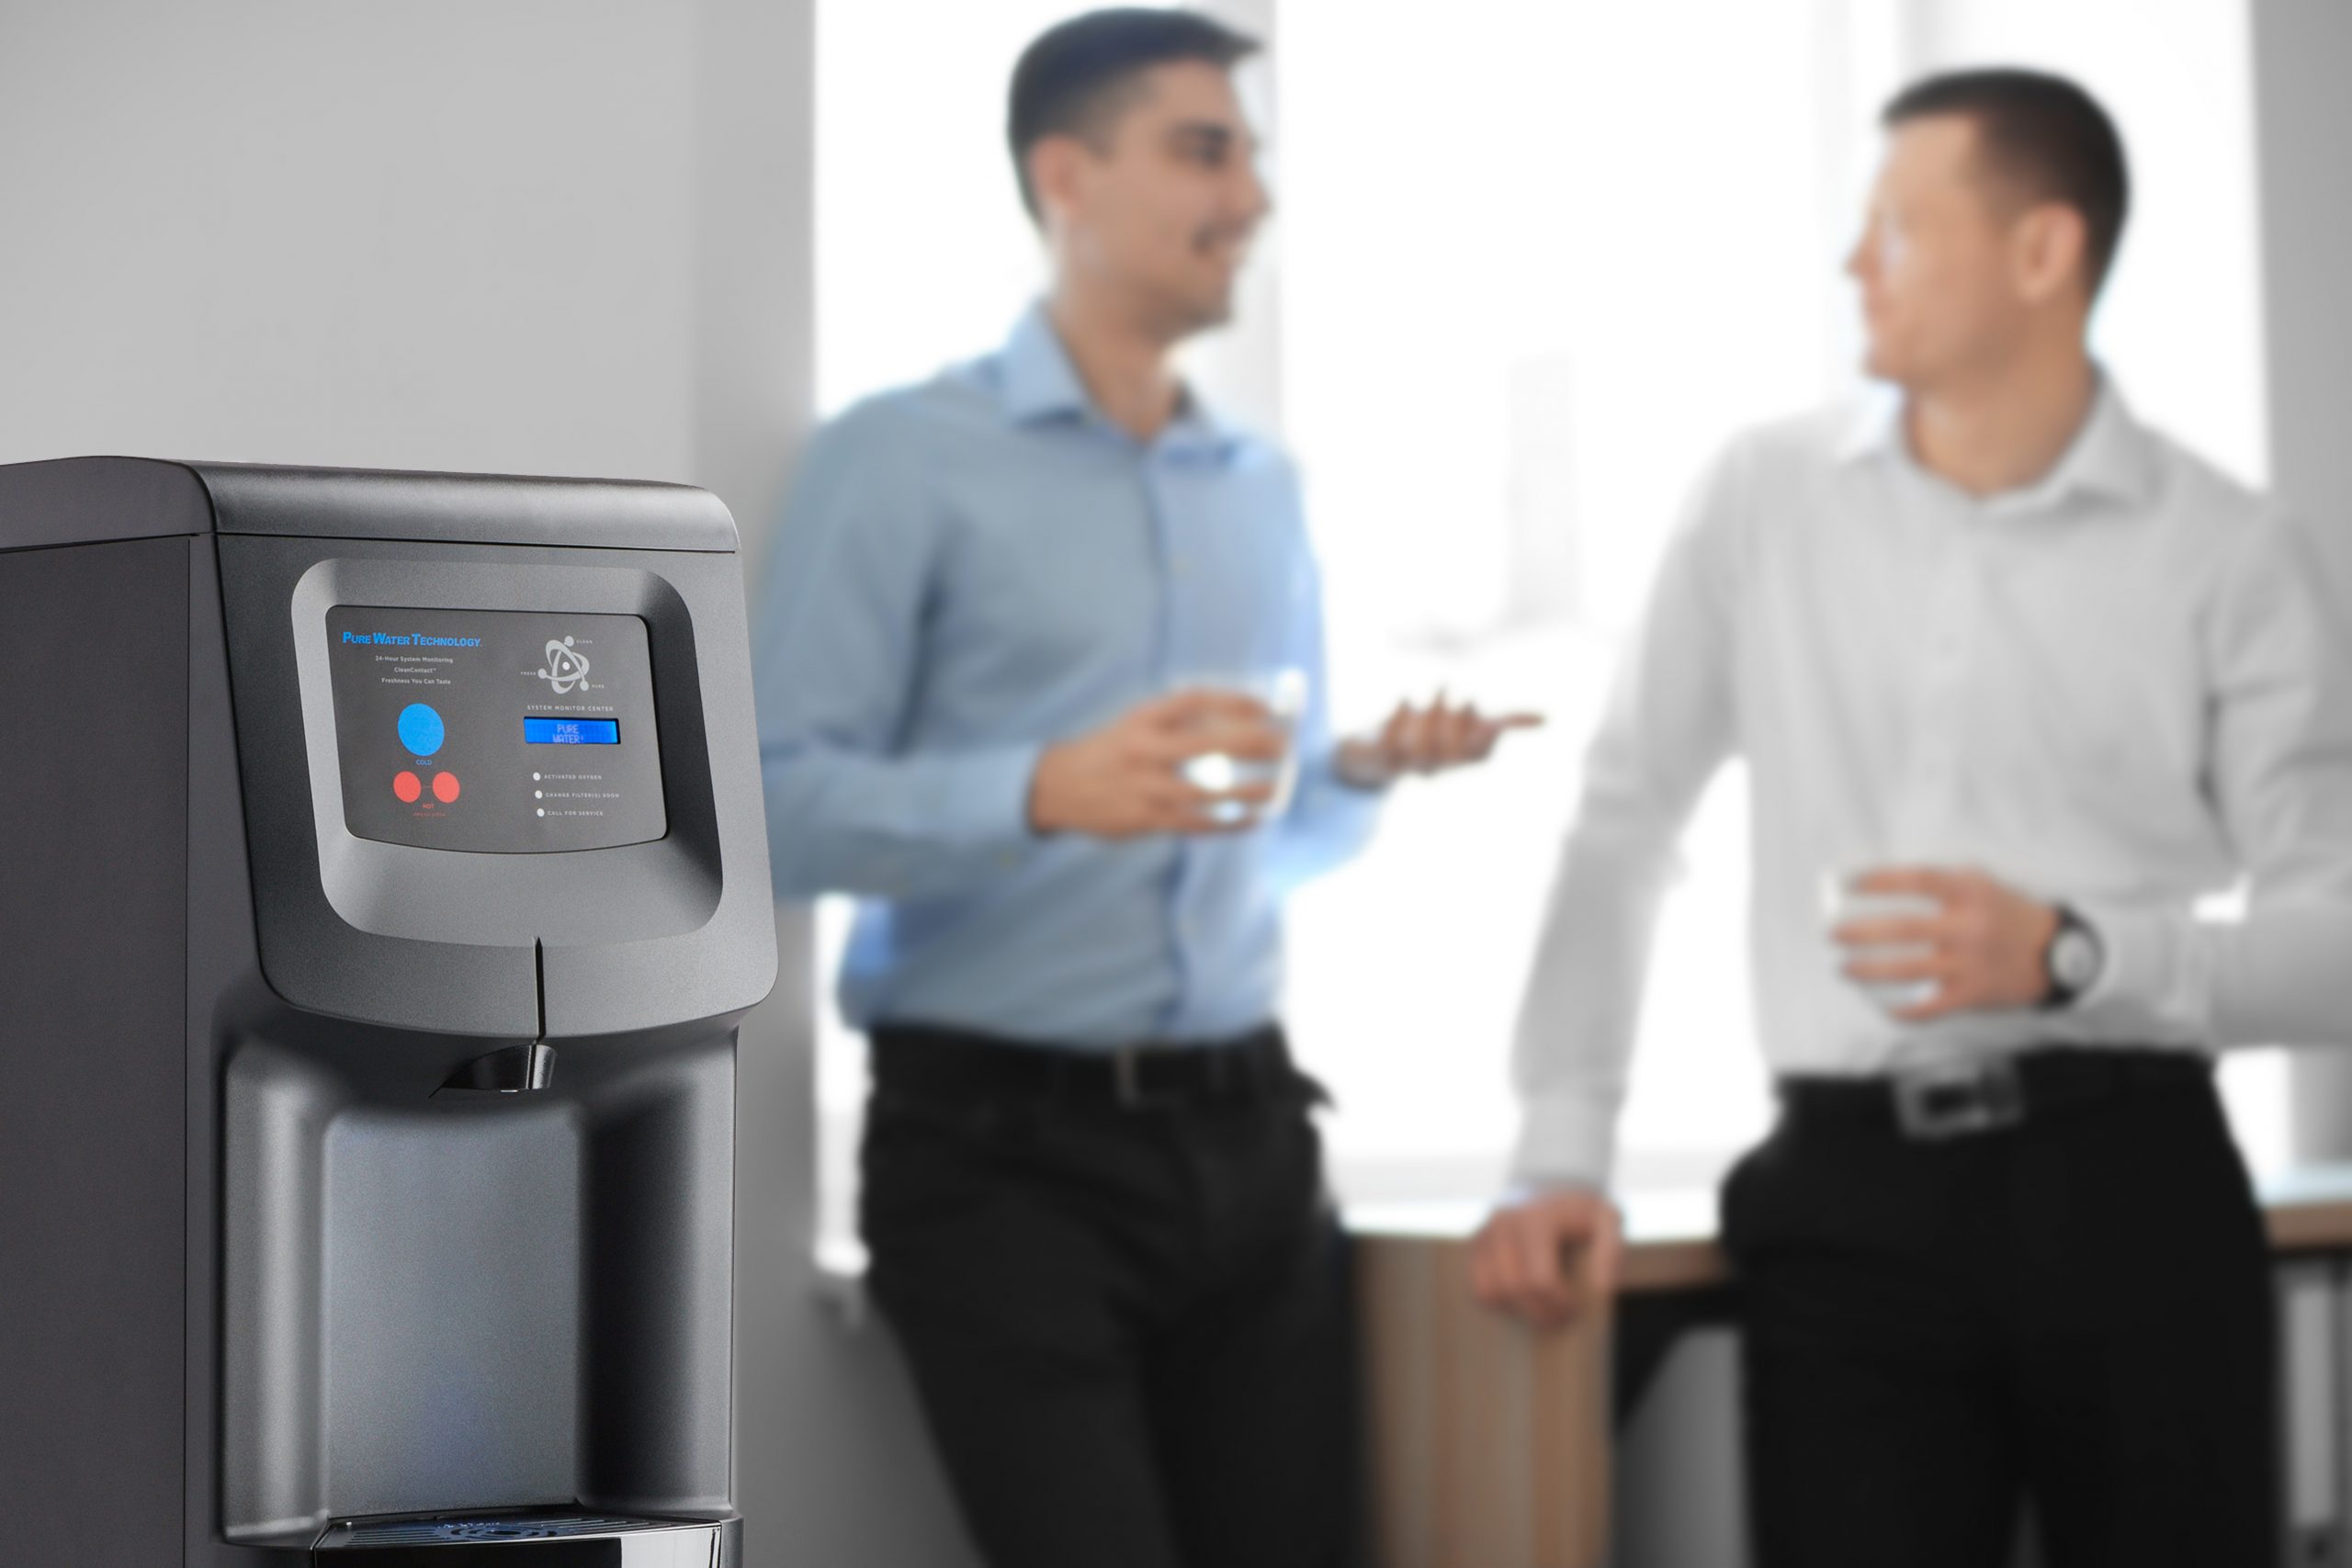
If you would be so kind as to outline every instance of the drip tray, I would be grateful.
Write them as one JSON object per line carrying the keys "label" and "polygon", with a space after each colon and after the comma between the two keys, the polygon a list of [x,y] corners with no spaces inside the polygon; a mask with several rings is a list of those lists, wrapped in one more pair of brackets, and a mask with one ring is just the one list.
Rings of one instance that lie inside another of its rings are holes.
{"label": "drip tray", "polygon": [[737,1528],[733,1521],[688,1520],[541,1508],[336,1519],[314,1542],[315,1562],[341,1568],[469,1568],[473,1564],[513,1564],[514,1568],[734,1568]]}

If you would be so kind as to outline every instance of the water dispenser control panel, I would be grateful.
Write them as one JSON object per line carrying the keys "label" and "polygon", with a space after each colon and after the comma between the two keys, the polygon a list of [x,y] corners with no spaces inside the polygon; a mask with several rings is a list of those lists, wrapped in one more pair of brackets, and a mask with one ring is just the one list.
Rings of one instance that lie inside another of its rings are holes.
{"label": "water dispenser control panel", "polygon": [[662,839],[667,832],[648,633],[644,622],[633,615],[506,611],[458,611],[337,605],[325,617],[345,827],[355,836],[386,842],[471,852],[545,852],[606,848]]}

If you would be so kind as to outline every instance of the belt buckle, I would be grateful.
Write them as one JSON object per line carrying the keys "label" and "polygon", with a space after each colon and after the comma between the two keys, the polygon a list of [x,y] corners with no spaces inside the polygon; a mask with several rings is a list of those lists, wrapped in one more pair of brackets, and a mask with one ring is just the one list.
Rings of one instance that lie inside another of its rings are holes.
{"label": "belt buckle", "polygon": [[1146,1089],[1139,1066],[1148,1047],[1128,1046],[1112,1052],[1114,1102],[1119,1109],[1130,1111],[1177,1110],[1188,1102],[1182,1094],[1164,1092],[1155,1093]]}
{"label": "belt buckle", "polygon": [[1916,1141],[1938,1142],[2009,1128],[2023,1121],[2026,1109],[2021,1078],[2015,1062],[2006,1055],[1931,1065],[1897,1074],[1892,1080],[1897,1122],[1905,1136]]}

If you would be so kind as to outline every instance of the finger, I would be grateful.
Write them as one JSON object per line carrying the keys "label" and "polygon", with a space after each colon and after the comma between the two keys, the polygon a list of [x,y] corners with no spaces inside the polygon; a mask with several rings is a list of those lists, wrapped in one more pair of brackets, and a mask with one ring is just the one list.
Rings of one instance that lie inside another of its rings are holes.
{"label": "finger", "polygon": [[1149,830],[1189,830],[1203,822],[1224,827],[1223,818],[1261,807],[1271,799],[1272,785],[1265,782],[1255,782],[1222,790],[1204,789],[1171,773],[1136,792],[1143,814],[1150,823]]}
{"label": "finger", "polygon": [[1392,770],[1402,770],[1408,753],[1412,731],[1416,721],[1416,713],[1409,704],[1400,700],[1381,731],[1379,744],[1385,761]]}
{"label": "finger", "polygon": [[1289,734],[1279,727],[1261,721],[1227,719],[1163,731],[1137,742],[1135,755],[1148,766],[1172,769],[1202,756],[1222,755],[1250,761],[1278,761],[1289,752]]}
{"label": "finger", "polygon": [[1228,689],[1204,686],[1184,688],[1143,705],[1139,711],[1159,728],[1177,728],[1220,721],[1271,723],[1273,715],[1261,700],[1248,694]]}
{"label": "finger", "polygon": [[1511,1283],[1508,1271],[1510,1250],[1505,1237],[1491,1224],[1475,1258],[1480,1300],[1490,1307],[1509,1310],[1511,1303]]}
{"label": "finger", "polygon": [[1430,711],[1408,706],[1403,714],[1396,742],[1396,757],[1399,766],[1409,772],[1422,772],[1430,722]]}
{"label": "finger", "polygon": [[1206,789],[1180,779],[1175,779],[1151,793],[1149,797],[1155,805],[1175,814],[1218,814],[1238,807],[1251,811],[1270,804],[1275,788],[1272,782],[1261,780],[1238,784],[1224,789]]}
{"label": "finger", "polygon": [[1587,1273],[1590,1248],[1589,1238],[1555,1239],[1555,1273],[1550,1289],[1545,1293],[1544,1302],[1547,1323],[1555,1325],[1571,1321],[1581,1314],[1588,1304]]}
{"label": "finger", "polygon": [[1510,1231],[1507,1262],[1510,1304],[1515,1314],[1540,1325],[1546,1317],[1544,1235],[1549,1228],[1524,1213]]}
{"label": "finger", "polygon": [[1462,721],[1471,707],[1454,707],[1447,703],[1444,690],[1437,694],[1437,707],[1430,713],[1430,731],[1420,764],[1431,773],[1449,765],[1461,752]]}
{"label": "finger", "polygon": [[1556,1296],[1565,1319],[1581,1315],[1591,1303],[1599,1288],[1596,1274],[1606,1229],[1599,1217],[1587,1214],[1574,1234],[1555,1238],[1559,1286]]}
{"label": "finger", "polygon": [[1892,1016],[1901,1021],[1917,1023],[1929,1022],[1962,1010],[1969,1005],[1964,996],[1948,982],[1924,1001],[1892,1011]]}
{"label": "finger", "polygon": [[1889,895],[1912,894],[1945,900],[1951,897],[1956,887],[1956,879],[1951,873],[1942,869],[1920,866],[1892,866],[1871,869],[1853,880],[1852,889],[1861,893]]}
{"label": "finger", "polygon": [[1592,1291],[1603,1297],[1613,1295],[1622,1278],[1623,1262],[1623,1236],[1613,1208],[1605,1213],[1596,1234],[1589,1266]]}
{"label": "finger", "polygon": [[1834,941],[1849,947],[1939,945],[1949,934],[1942,919],[1914,916],[1866,918],[1849,920],[1838,925],[1832,931]]}
{"label": "finger", "polygon": [[1251,762],[1281,761],[1289,750],[1288,737],[1282,730],[1262,725],[1221,724],[1216,726],[1188,728],[1146,743],[1139,754],[1153,765],[1163,767],[1178,766],[1202,757],[1223,756]]}
{"label": "finger", "polygon": [[1489,1304],[1502,1310],[1515,1312],[1517,1308],[1516,1251],[1510,1233],[1512,1227],[1509,1219],[1499,1215],[1489,1222],[1481,1259],[1486,1300]]}
{"label": "finger", "polygon": [[1562,1275],[1537,1293],[1529,1303],[1525,1315],[1532,1326],[1543,1331],[1553,1331],[1572,1323],[1579,1314],[1581,1303],[1566,1276]]}
{"label": "finger", "polygon": [[1228,723],[1218,726],[1215,732],[1219,739],[1218,750],[1241,760],[1268,762],[1280,761],[1288,752],[1292,744],[1289,733],[1280,726],[1261,722]]}
{"label": "finger", "polygon": [[1449,750],[1453,718],[1452,711],[1438,705],[1426,713],[1416,741],[1415,770],[1422,773],[1433,773],[1442,767]]}
{"label": "finger", "polygon": [[1956,978],[1960,972],[1960,964],[1955,961],[1939,953],[1907,957],[1852,960],[1844,965],[1841,972],[1849,979],[1868,983],[1882,983],[1934,980],[1941,982]]}
{"label": "finger", "polygon": [[1566,1307],[1562,1252],[1566,1239],[1557,1228],[1550,1224],[1536,1224],[1524,1226],[1520,1261],[1524,1294],[1532,1314],[1542,1316],[1556,1313]]}
{"label": "finger", "polygon": [[1498,731],[1521,730],[1543,728],[1547,721],[1545,716],[1541,713],[1520,711],[1489,718],[1487,722]]}
{"label": "finger", "polygon": [[1471,759],[1479,744],[1479,737],[1486,732],[1485,721],[1480,717],[1475,705],[1466,705],[1455,712],[1448,725],[1443,761],[1454,762]]}
{"label": "finger", "polygon": [[1254,829],[1259,824],[1256,818],[1244,812],[1215,813],[1204,812],[1178,813],[1157,822],[1148,831],[1197,838],[1209,838],[1238,835]]}
{"label": "finger", "polygon": [[1441,691],[1437,698],[1424,714],[1415,739],[1414,771],[1422,774],[1434,773],[1445,766],[1456,712],[1448,705],[1444,693]]}

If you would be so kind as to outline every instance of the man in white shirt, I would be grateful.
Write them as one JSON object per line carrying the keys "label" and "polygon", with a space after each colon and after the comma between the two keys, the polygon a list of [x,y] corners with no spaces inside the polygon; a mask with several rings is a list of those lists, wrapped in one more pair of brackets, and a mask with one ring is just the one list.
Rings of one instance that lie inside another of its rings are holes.
{"label": "man in white shirt", "polygon": [[[2260,1216],[2211,1084],[2212,1055],[2232,1044],[2340,1041],[2352,1030],[2352,685],[2299,536],[2261,501],[2133,418],[2084,341],[2128,208],[2124,154],[2110,120],[2079,87],[2036,73],[1986,70],[1922,81],[1888,106],[1886,153],[1849,269],[1860,286],[1871,373],[1901,394],[1876,412],[1773,425],[1736,442],[1713,468],[1662,567],[1647,621],[1590,756],[1518,1040],[1520,1192],[1497,1209],[1474,1251],[1479,1295],[1540,1323],[1561,1322],[1611,1281],[1619,1239],[1606,1185],[1654,918],[1683,822],[1718,763],[1748,761],[1754,845],[1752,929],[1760,1032],[1782,1100],[1776,1130],[1725,1181],[1722,1229],[1741,1285],[1751,1508],[1763,1568],[2005,1564],[2021,1505],[2030,1498],[2052,1566],[2276,1562],[2271,1318]],[[2245,881],[2242,918],[2200,917],[2198,901]]]}

